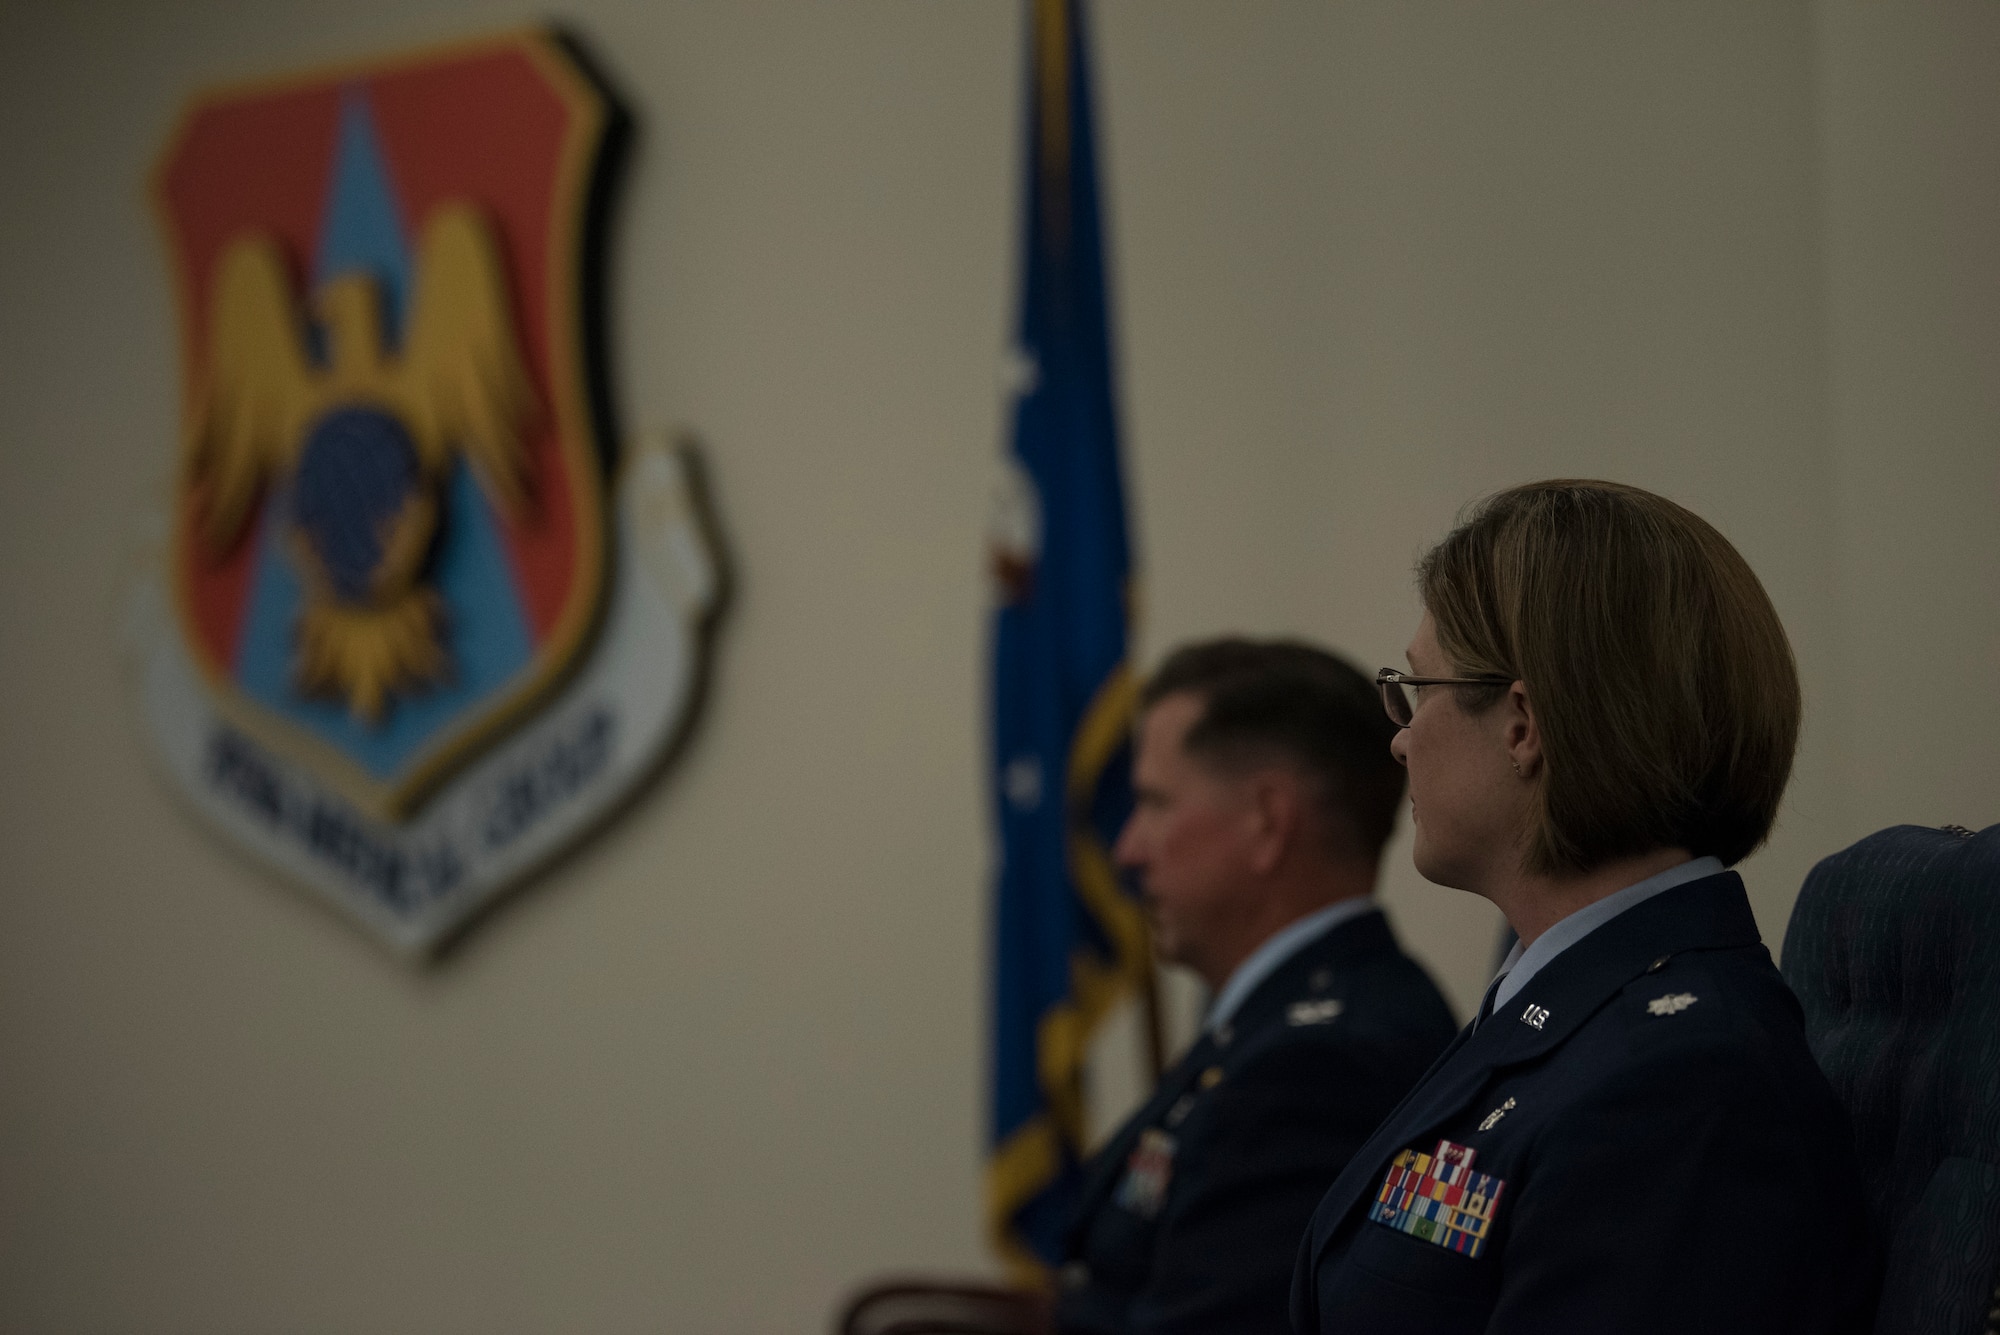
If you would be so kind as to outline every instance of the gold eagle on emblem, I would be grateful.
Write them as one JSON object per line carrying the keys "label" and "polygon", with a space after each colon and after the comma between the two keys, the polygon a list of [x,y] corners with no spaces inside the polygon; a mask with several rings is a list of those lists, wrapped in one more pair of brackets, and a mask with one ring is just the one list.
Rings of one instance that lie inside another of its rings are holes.
{"label": "gold eagle on emblem", "polygon": [[267,483],[285,486],[278,510],[286,546],[303,579],[304,601],[296,628],[295,684],[304,694],[341,699],[355,717],[379,724],[391,697],[446,679],[453,668],[443,641],[445,608],[425,574],[440,518],[442,485],[459,453],[498,512],[516,518],[526,502],[524,428],[536,404],[515,334],[498,244],[483,217],[468,205],[452,205],[433,213],[418,247],[413,295],[399,348],[386,347],[382,291],[370,274],[346,273],[323,283],[312,301],[324,338],[324,357],[316,356],[278,244],[264,234],[239,237],[222,252],[213,281],[207,371],[192,406],[184,453],[190,481],[205,497],[199,532],[212,551],[225,551],[236,542]]}

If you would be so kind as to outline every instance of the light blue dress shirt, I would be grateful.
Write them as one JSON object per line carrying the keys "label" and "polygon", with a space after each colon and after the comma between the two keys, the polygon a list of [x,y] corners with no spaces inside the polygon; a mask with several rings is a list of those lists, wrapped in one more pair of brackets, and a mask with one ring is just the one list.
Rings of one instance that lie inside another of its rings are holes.
{"label": "light blue dress shirt", "polygon": [[1703,856],[1675,866],[1595,902],[1558,921],[1539,936],[1533,944],[1524,949],[1518,941],[1502,964],[1491,1010],[1496,1014],[1525,988],[1534,975],[1570,946],[1631,908],[1674,887],[1723,872],[1723,864],[1713,856]]}
{"label": "light blue dress shirt", "polygon": [[1294,921],[1265,940],[1232,974],[1215,999],[1204,1022],[1204,1027],[1212,1033],[1225,1024],[1255,989],[1277,969],[1301,949],[1342,923],[1376,909],[1377,905],[1371,896],[1357,896],[1334,903]]}

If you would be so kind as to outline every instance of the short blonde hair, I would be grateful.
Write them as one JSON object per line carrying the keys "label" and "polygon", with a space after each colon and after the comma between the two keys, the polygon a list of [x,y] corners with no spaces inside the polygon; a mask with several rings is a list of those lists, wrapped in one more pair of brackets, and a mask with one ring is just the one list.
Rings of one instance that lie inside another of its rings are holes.
{"label": "short blonde hair", "polygon": [[[1708,523],[1672,501],[1637,488],[1602,481],[1554,480],[1521,486],[1490,496],[1420,561],[1420,594],[1454,673],[1522,681],[1537,721],[1544,756],[1540,811],[1526,854],[1529,870],[1552,874],[1585,872],[1612,859],[1675,846],[1735,864],[1766,839],[1789,777],[1803,711],[1796,667],[1786,634],[1763,587],[1736,549]],[[1504,692],[1460,688],[1461,704],[1478,712],[1495,705]]]}

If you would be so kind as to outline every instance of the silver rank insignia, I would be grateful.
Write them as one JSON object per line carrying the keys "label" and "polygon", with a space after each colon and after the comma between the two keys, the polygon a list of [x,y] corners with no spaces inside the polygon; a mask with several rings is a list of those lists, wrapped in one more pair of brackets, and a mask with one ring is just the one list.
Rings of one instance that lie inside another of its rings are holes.
{"label": "silver rank insignia", "polygon": [[1478,1125],[1477,1130],[1481,1132],[1489,1131],[1503,1119],[1507,1112],[1513,1109],[1516,1105],[1516,1100],[1510,1096],[1503,1103],[1488,1114]]}
{"label": "silver rank insignia", "polygon": [[1695,995],[1688,993],[1678,993],[1661,996],[1647,1003],[1647,1010],[1650,1015],[1659,1016],[1674,1015],[1694,1005],[1698,999]]}
{"label": "silver rank insignia", "polygon": [[1176,1138],[1159,1129],[1149,1128],[1142,1133],[1138,1144],[1129,1157],[1126,1172],[1117,1190],[1116,1203],[1148,1220],[1155,1217],[1163,1204],[1171,1179],[1177,1144]]}
{"label": "silver rank insignia", "polygon": [[1300,1001],[1291,1005],[1287,1013],[1288,1023],[1293,1026],[1301,1026],[1328,1023],[1344,1012],[1344,1001],[1337,999],[1329,998],[1315,1001]]}

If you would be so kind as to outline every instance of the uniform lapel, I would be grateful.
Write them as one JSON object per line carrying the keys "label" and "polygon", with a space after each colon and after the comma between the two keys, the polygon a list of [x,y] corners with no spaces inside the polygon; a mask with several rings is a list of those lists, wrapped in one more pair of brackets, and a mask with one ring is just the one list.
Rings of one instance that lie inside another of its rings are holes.
{"label": "uniform lapel", "polygon": [[1669,890],[1626,911],[1557,956],[1508,1002],[1474,1030],[1464,1029],[1419,1085],[1348,1163],[1314,1214],[1311,1255],[1315,1263],[1355,1207],[1369,1193],[1388,1159],[1398,1150],[1421,1141],[1463,1110],[1498,1069],[1536,1059],[1556,1048],[1632,980],[1660,961],[1684,950],[1727,948],[1756,944],[1760,939],[1739,877],[1732,871]]}
{"label": "uniform lapel", "polygon": [[1213,1036],[1205,1030],[1178,1063],[1166,1073],[1152,1097],[1120,1129],[1094,1157],[1073,1217],[1072,1229],[1083,1227],[1095,1215],[1118,1180],[1142,1131],[1159,1123],[1168,1108],[1194,1084],[1199,1072],[1213,1064],[1218,1050]]}
{"label": "uniform lapel", "polygon": [[1384,915],[1377,908],[1348,919],[1307,942],[1286,959],[1245,998],[1230,1021],[1229,1029],[1245,1035],[1259,1031],[1295,1000],[1309,991],[1316,991],[1311,975],[1322,969],[1335,968],[1396,949]]}
{"label": "uniform lapel", "polygon": [[[1394,942],[1382,912],[1373,909],[1338,925],[1302,946],[1246,997],[1225,1028],[1233,1034],[1248,1035],[1262,1026],[1290,999],[1307,989],[1310,972],[1394,949]],[[1229,1045],[1205,1029],[1186,1054],[1163,1077],[1153,1096],[1093,1158],[1073,1219],[1079,1228],[1095,1215],[1120,1178],[1134,1146],[1145,1129],[1158,1125],[1174,1101],[1190,1091],[1201,1072],[1223,1060]]]}

